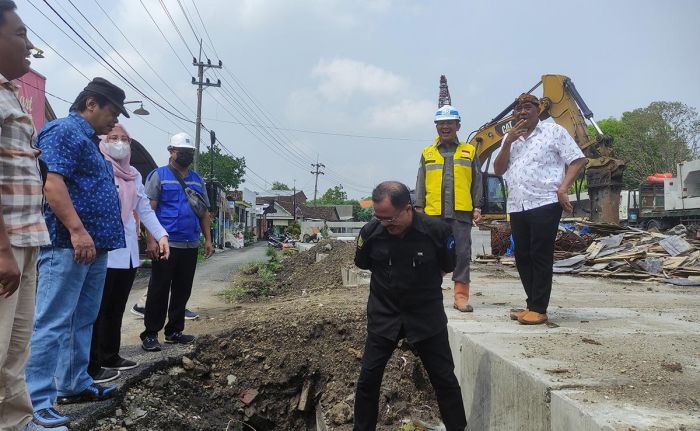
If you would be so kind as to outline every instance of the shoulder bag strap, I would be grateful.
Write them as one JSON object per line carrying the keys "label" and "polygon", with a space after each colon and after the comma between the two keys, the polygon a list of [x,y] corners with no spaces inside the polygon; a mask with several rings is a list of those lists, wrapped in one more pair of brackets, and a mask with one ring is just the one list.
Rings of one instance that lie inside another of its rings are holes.
{"label": "shoulder bag strap", "polygon": [[187,188],[188,188],[182,177],[179,172],[178,172],[170,165],[167,166],[174,175],[179,182],[185,192]]}

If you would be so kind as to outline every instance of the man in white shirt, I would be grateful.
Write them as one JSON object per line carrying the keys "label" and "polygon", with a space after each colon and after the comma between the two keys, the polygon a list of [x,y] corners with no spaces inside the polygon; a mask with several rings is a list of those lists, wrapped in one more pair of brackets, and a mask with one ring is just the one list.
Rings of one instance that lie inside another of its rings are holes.
{"label": "man in white shirt", "polygon": [[494,169],[496,175],[504,175],[509,191],[507,203],[515,249],[516,264],[527,298],[525,309],[515,310],[511,313],[511,319],[517,320],[522,324],[541,324],[547,321],[547,309],[551,293],[554,244],[562,211],[572,212],[572,206],[568,198],[568,190],[587,160],[575,141],[563,127],[553,123],[539,122],[539,100],[531,94],[523,94],[516,99],[514,116],[518,122],[504,137],[500,152],[495,160]]}

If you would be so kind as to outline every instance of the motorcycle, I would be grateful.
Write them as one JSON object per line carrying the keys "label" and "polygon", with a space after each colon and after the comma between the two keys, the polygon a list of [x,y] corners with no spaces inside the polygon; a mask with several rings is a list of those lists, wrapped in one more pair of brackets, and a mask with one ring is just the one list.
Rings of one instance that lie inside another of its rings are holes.
{"label": "motorcycle", "polygon": [[282,249],[290,248],[295,246],[296,242],[295,240],[286,235],[268,235],[268,246],[275,248]]}

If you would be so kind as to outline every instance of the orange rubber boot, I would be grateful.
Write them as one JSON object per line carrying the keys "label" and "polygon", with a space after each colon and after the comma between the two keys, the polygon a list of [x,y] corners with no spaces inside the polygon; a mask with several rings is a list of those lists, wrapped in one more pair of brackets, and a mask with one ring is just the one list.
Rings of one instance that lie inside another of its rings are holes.
{"label": "orange rubber boot", "polygon": [[469,303],[469,290],[470,286],[469,283],[455,282],[454,293],[454,308],[462,312],[473,312],[473,307]]}

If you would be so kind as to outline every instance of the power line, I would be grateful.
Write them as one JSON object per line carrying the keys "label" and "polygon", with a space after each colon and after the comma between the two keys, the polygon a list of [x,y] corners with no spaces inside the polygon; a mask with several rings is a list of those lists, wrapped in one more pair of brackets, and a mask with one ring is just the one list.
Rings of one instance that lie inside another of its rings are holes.
{"label": "power line", "polygon": [[185,46],[192,56],[193,57],[195,57],[194,53],[190,48],[180,30],[172,16],[166,6],[163,0],[159,0],[159,2],[165,13],[168,18],[172,24],[179,36],[181,40]]}
{"label": "power line", "polygon": [[[269,182],[264,178],[252,170],[247,164],[247,162],[245,162],[245,158],[242,159],[244,159],[245,167],[246,174],[251,173],[262,180],[265,183]],[[216,135],[215,137],[216,141],[222,149],[226,151],[229,155],[235,158],[239,158],[224,145]],[[202,127],[203,129],[208,130],[204,125]],[[261,188],[261,190],[265,190],[265,188]]]}
{"label": "power line", "polygon": [[[157,90],[151,85],[149,81],[144,78],[139,71],[134,68],[129,61],[125,59],[122,55],[102,34],[82,12],[73,2],[72,0],[67,0],[71,5],[108,46],[142,81],[172,108],[175,112],[184,117],[185,115]],[[66,12],[78,25],[81,29],[89,35],[85,30],[70,13],[66,9]],[[99,46],[98,42],[90,36],[94,43]],[[120,66],[120,67],[125,74],[127,73],[125,69]],[[100,47],[104,52],[108,51],[102,47]],[[119,64],[116,61],[115,64]]]}
{"label": "power line", "polygon": [[211,38],[205,25],[203,21],[195,0],[191,0],[191,2],[195,9],[197,15],[207,38],[212,49],[216,57],[217,58],[221,58],[218,54],[214,46]]}
{"label": "power line", "polygon": [[236,121],[224,120],[212,118],[205,118],[205,120],[232,124],[245,125],[260,128],[265,128],[286,131],[311,134],[326,135],[342,137],[367,139],[384,140],[406,141],[417,142],[425,142],[426,139],[392,137],[381,136],[364,135],[335,132],[331,132],[312,130],[289,128],[259,125],[248,123],[244,123]]}
{"label": "power line", "polygon": [[85,44],[110,68],[130,86],[149,101],[174,117],[189,123],[193,123],[194,122],[175,113],[164,107],[137,87],[121,73],[109,62],[78,32],[75,29],[47,0],[43,0],[46,5],[71,29],[81,41]]}
{"label": "power line", "polygon": [[163,38],[169,46],[171,50],[182,66],[189,76],[190,71],[183,61],[182,61],[177,52],[168,39],[146,6],[143,2],[143,0],[139,0],[142,6],[155,26],[158,30]]}
{"label": "power line", "polygon": [[[286,141],[290,147],[289,149],[285,148],[288,152],[297,158],[297,160],[301,160],[302,164],[313,158],[306,153],[294,144],[290,137],[283,133],[278,133],[279,138]],[[365,192],[369,188],[341,175],[333,170],[327,169],[327,172],[330,178],[341,183],[345,183],[348,188],[361,192]],[[238,83],[240,88],[259,110],[268,120],[268,122],[274,126],[273,122],[265,113],[240,83]],[[260,127],[259,117],[251,110],[244,108],[250,117],[256,117],[252,120]],[[272,138],[283,147],[286,146],[278,139],[274,137]],[[223,92],[228,92],[232,99],[236,99],[226,87]],[[241,100],[244,98],[232,87],[232,89]],[[275,130],[280,130],[280,128],[275,128]],[[233,76],[230,72],[229,75]],[[240,105],[237,101],[236,103]]]}
{"label": "power line", "polygon": [[187,12],[186,12],[182,3],[180,0],[176,0],[191,30],[194,35],[196,40],[200,40],[200,39],[195,30],[193,25],[188,16]]}
{"label": "power line", "polygon": [[[294,158],[300,168],[309,160],[309,156],[302,150],[294,144],[290,138],[283,134],[278,135],[279,138],[267,130],[263,129],[272,140],[273,144]],[[248,118],[261,127],[257,114],[239,102],[236,101],[236,97],[227,88],[223,88],[223,95],[241,115]],[[353,180],[348,179],[337,173],[329,173],[334,179],[346,184],[351,188],[364,192],[368,188],[363,185],[355,184]],[[194,27],[181,1],[177,0],[179,6],[195,38],[199,41],[201,46],[201,39]],[[189,48],[181,32],[162,0],[160,3],[175,29],[185,45]],[[231,73],[227,71],[234,79],[247,96],[255,105],[262,114],[272,123],[270,119],[235,77]],[[204,29],[206,32],[206,28],[197,9],[198,15]],[[244,99],[233,87],[232,89],[241,100]],[[228,109],[224,108],[232,117],[236,117]],[[209,36],[209,41],[213,49],[216,50]],[[289,148],[283,143],[280,139],[287,141]],[[239,109],[233,105],[237,105],[241,108]],[[213,72],[221,77],[216,71]],[[249,132],[251,131],[246,127]]]}
{"label": "power line", "polygon": [[187,103],[183,101],[177,93],[173,90],[172,86],[168,84],[139,50],[134,45],[130,40],[113,20],[100,4],[98,0],[93,0],[97,6],[103,13],[106,17],[114,26],[119,32],[126,41],[145,63],[151,70],[154,74],[170,91],[177,99],[180,102],[191,111],[193,112]]}
{"label": "power line", "polygon": [[16,79],[23,84],[37,90],[44,92],[45,94],[50,96],[58,100],[62,101],[71,105],[74,103],[61,97],[53,94],[49,92],[44,89],[34,86],[34,85],[24,81],[20,78]]}
{"label": "power line", "polygon": [[68,60],[58,51],[52,46],[44,39],[32,29],[27,25],[25,23],[25,27],[31,31],[44,45],[49,47],[52,51],[55,54],[75,70],[78,74],[82,75],[85,79],[89,80],[90,78]]}
{"label": "power line", "polygon": [[[301,168],[304,164],[307,160],[309,160],[285,148],[283,143],[281,142],[274,136],[267,131],[267,135],[280,145],[278,147],[284,151],[287,150],[288,154],[297,159]],[[238,105],[245,113],[234,107],[238,112],[245,116],[251,114],[245,107],[236,101],[234,96],[225,88],[223,93],[227,93],[230,98],[225,94],[223,95],[232,105]],[[181,10],[185,17],[196,39],[199,41],[201,40],[198,35],[189,19],[182,3],[178,0]],[[168,16],[177,33],[182,37],[182,33],[179,29],[167,8],[162,1],[160,1],[161,5]],[[235,117],[228,109],[227,112],[235,118]],[[215,69],[215,75],[220,76]],[[183,43],[186,43],[183,37]],[[252,121],[255,121],[254,117]],[[200,46],[201,48],[201,41]]]}
{"label": "power line", "polygon": [[[28,0],[30,5],[35,9],[48,21],[62,33],[79,48],[109,73],[117,79],[121,78],[102,63],[89,51],[74,39],[54,21],[50,18],[30,0]],[[74,69],[79,70],[76,66],[64,57],[59,56]],[[174,125],[179,128],[179,126],[166,116],[165,119],[169,121]],[[45,40],[36,31],[32,31],[42,40]],[[91,81],[84,73],[80,72],[79,73],[84,76],[87,81]],[[57,49],[51,48],[55,51]]]}
{"label": "power line", "polygon": [[[49,17],[30,0],[29,1],[30,5],[36,9],[42,16],[61,32],[73,43],[84,52],[98,64],[119,81],[120,77],[102,63],[89,51],[79,43]],[[63,60],[82,75],[89,83],[90,79],[83,73],[71,62],[63,56],[59,55]],[[164,116],[164,118],[173,124],[177,128],[181,127],[173,122],[169,116]],[[32,31],[40,40],[45,41],[36,31]],[[57,50],[52,47],[55,53]]]}

